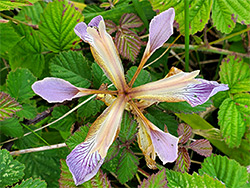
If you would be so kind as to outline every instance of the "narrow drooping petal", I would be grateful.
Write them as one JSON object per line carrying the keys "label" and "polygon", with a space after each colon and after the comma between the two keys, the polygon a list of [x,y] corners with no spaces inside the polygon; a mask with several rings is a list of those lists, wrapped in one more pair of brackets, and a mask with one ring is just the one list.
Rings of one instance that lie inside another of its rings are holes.
{"label": "narrow drooping petal", "polygon": [[126,87],[126,84],[124,74],[124,72],[120,57],[119,57],[118,53],[111,36],[106,32],[105,24],[103,19],[101,16],[97,16],[99,17],[96,17],[90,22],[88,28],[85,23],[80,23],[76,25],[75,30],[76,34],[91,45],[91,50],[95,60],[102,69],[106,75],[114,84],[118,90],[122,90],[123,92]]}
{"label": "narrow drooping petal", "polygon": [[44,99],[48,101],[50,103],[62,102],[67,100],[71,100],[75,98],[91,94],[91,90],[82,88],[79,88],[64,80],[59,78],[47,77],[42,80],[35,82],[32,86],[33,91]]}
{"label": "narrow drooping petal", "polygon": [[173,75],[157,81],[153,82],[131,89],[130,94],[132,98],[147,100],[162,102],[175,102],[186,101],[192,106],[196,106],[205,103],[209,98],[215,94],[220,91],[228,90],[228,86],[224,84],[220,84],[214,81],[209,81],[202,79],[193,79],[198,75],[199,71],[194,71],[190,73],[179,72]]}
{"label": "narrow drooping petal", "polygon": [[144,53],[145,55],[147,54],[151,54],[156,50],[162,46],[169,38],[173,33],[173,25],[175,14],[175,12],[173,8],[169,8],[169,9],[165,11],[154,17],[150,23],[149,28],[149,40],[147,44],[146,49]]}
{"label": "narrow drooping petal", "polygon": [[69,168],[74,178],[75,184],[77,185],[81,184],[90,179],[95,175],[102,164],[105,157],[109,148],[117,136],[119,131],[121,121],[124,108],[126,103],[125,96],[119,96],[96,120],[92,125],[84,142],[80,144],[71,152],[66,161]]}

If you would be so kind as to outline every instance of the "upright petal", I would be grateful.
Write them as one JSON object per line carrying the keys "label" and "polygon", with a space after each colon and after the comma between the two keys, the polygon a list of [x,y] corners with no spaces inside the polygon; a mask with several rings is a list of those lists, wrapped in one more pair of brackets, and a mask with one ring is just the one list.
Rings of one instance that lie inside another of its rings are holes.
{"label": "upright petal", "polygon": [[79,88],[64,80],[59,78],[47,77],[42,80],[35,82],[32,86],[33,91],[44,99],[48,101],[50,103],[62,102],[66,100],[71,100],[75,98],[91,94],[92,94],[90,89]]}
{"label": "upright petal", "polygon": [[125,96],[119,96],[97,119],[92,125],[86,138],[84,142],[78,145],[68,156],[66,160],[68,166],[73,176],[76,185],[82,184],[90,179],[95,175],[102,164],[109,148],[115,139],[118,134],[124,108],[126,103]]}
{"label": "upright petal", "polygon": [[151,100],[161,102],[175,102],[186,101],[192,106],[200,105],[207,101],[210,97],[214,95],[220,91],[228,90],[228,86],[224,84],[220,84],[214,81],[209,81],[202,79],[193,79],[198,75],[199,71],[194,71],[190,73],[179,72],[173,75],[157,81],[153,82],[131,89],[130,93],[130,97],[133,98],[147,100]]}

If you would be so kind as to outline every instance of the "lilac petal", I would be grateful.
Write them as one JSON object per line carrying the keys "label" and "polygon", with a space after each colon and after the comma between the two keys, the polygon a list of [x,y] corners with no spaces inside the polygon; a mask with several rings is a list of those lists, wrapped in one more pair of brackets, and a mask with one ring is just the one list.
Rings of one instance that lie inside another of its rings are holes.
{"label": "lilac petal", "polygon": [[80,93],[80,88],[78,88],[73,85],[67,81],[66,81],[62,79],[58,78],[47,77],[49,78],[45,78],[42,80],[35,82],[32,86],[33,91],[44,99],[46,100],[50,103],[62,102],[66,100],[71,100],[74,98],[83,96],[88,94],[81,93],[83,92]]}
{"label": "lilac petal", "polygon": [[156,50],[162,46],[169,38],[173,33],[173,25],[175,14],[175,12],[173,8],[169,8],[169,9],[161,13],[153,18],[150,24],[149,29],[149,41],[146,48],[145,53],[147,53],[151,54]]}
{"label": "lilac petal", "polygon": [[159,129],[155,130],[150,129],[150,132],[153,145],[155,149],[155,151],[163,163],[164,164],[168,163],[169,162],[174,162],[178,156],[178,143],[179,139],[176,137],[168,133],[166,133],[160,130]]}
{"label": "lilac petal", "polygon": [[75,184],[78,185],[83,183],[89,180],[94,176],[95,176],[104,161],[104,158],[101,158],[100,154],[98,154],[98,150],[92,153],[89,152],[92,148],[94,143],[89,142],[85,142],[80,144],[74,149],[72,151],[67,157],[66,162],[68,166],[71,173],[72,173]]}
{"label": "lilac petal", "polygon": [[95,17],[89,22],[88,26],[91,27],[98,27],[99,26],[99,22],[103,20],[103,17],[100,15]]}

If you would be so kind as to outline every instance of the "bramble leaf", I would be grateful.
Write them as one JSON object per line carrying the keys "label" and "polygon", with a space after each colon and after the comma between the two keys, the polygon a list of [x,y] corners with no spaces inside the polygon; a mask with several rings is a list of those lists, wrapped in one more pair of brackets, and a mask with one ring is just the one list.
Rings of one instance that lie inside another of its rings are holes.
{"label": "bramble leaf", "polygon": [[65,80],[78,87],[87,88],[90,86],[90,82],[91,76],[89,69],[87,60],[81,54],[77,52],[70,51],[68,52],[63,52],[51,59],[50,64],[50,72],[52,76],[64,79]]}
{"label": "bramble leaf", "polygon": [[129,14],[130,13],[127,13],[123,14],[119,22],[120,23],[120,27],[123,29],[127,28],[126,29],[139,27],[143,25],[143,23],[137,15],[133,13]]}
{"label": "bramble leaf", "polygon": [[46,182],[43,180],[39,179],[35,179],[33,180],[32,178],[28,178],[30,179],[24,180],[23,180],[19,186],[18,184],[13,188],[25,188],[29,187],[42,188],[46,188],[47,186]]}
{"label": "bramble leaf", "polygon": [[184,172],[188,172],[190,168],[191,162],[191,160],[188,152],[186,148],[184,147],[179,147],[178,150],[178,156],[176,160],[176,164],[175,164],[177,168],[177,170],[184,173]]}
{"label": "bramble leaf", "polygon": [[0,3],[0,11],[9,10],[16,8],[21,8],[23,6],[28,6],[33,5],[28,1],[19,1],[17,0],[14,2],[7,0],[1,0]]}
{"label": "bramble leaf", "polygon": [[67,146],[72,150],[79,144],[83,142],[84,142],[85,139],[87,135],[89,128],[90,127],[84,126],[83,126],[78,129],[80,130],[78,130],[68,139],[66,141]]}
{"label": "bramble leaf", "polygon": [[102,83],[111,83],[109,79],[106,76],[102,70],[97,63],[93,63],[92,66],[92,72],[93,80],[93,84],[95,88],[99,89],[99,87],[100,87]]}
{"label": "bramble leaf", "polygon": [[212,153],[212,147],[209,141],[205,139],[200,139],[198,140],[197,140],[193,142],[189,145],[189,148],[195,151],[199,154],[206,157],[210,156]]}
{"label": "bramble leaf", "polygon": [[189,139],[191,137],[192,133],[192,129],[188,124],[183,123],[179,124],[177,131],[179,137],[180,136],[181,136],[181,140],[180,138],[179,143],[185,144]]}
{"label": "bramble leaf", "polygon": [[57,1],[50,2],[44,10],[43,14],[41,14],[41,23],[39,26],[41,37],[44,43],[48,48],[50,50],[54,52],[58,52],[66,50],[68,50],[73,47],[76,43],[80,41],[80,38],[75,34],[74,29],[75,25],[83,20],[83,17],[80,11],[77,10],[72,2],[63,1],[55,0]]}
{"label": "bramble leaf", "polygon": [[10,186],[11,185],[17,182],[24,176],[24,172],[23,172],[25,168],[24,164],[23,164],[16,160],[13,160],[13,158],[7,150],[3,149],[4,150],[0,150],[0,172],[1,170],[0,177],[0,187]]}
{"label": "bramble leaf", "polygon": [[10,97],[10,95],[3,92],[0,92],[0,121],[3,121],[4,119],[12,117],[16,112],[21,110],[22,108],[22,107],[19,103],[15,101],[15,99]]}
{"label": "bramble leaf", "polygon": [[243,120],[248,127],[250,124],[250,94],[248,93],[241,93],[239,94],[234,95],[233,99],[236,103],[235,102],[236,106],[236,107],[241,114],[242,114]]}
{"label": "bramble leaf", "polygon": [[16,114],[20,119],[21,121],[24,118],[28,119],[32,119],[36,117],[37,113],[36,107],[30,104],[28,104],[24,103],[23,105],[22,103],[22,108],[24,108],[20,111],[16,112]]}
{"label": "bramble leaf", "polygon": [[3,121],[1,121],[0,127],[0,131],[3,133],[8,136],[16,137],[20,137],[24,134],[23,129],[23,128],[19,123],[19,121],[15,118],[9,118],[11,119],[7,119]]}
{"label": "bramble leaf", "polygon": [[223,182],[226,186],[227,187],[233,188],[242,187],[247,183],[248,179],[248,173],[246,167],[240,166],[240,164],[234,160],[230,159],[229,159],[225,156],[220,156],[212,155],[204,160],[204,161],[200,170],[199,168],[199,173],[202,174],[208,174],[208,175],[217,179]]}
{"label": "bramble leaf", "polygon": [[165,170],[162,170],[155,174],[152,174],[148,179],[144,179],[140,186],[137,187],[140,188],[148,188],[152,187],[155,188],[159,188],[166,187],[167,185],[166,175]]}
{"label": "bramble leaf", "polygon": [[[149,72],[145,70],[142,70],[139,74],[133,85],[133,87],[136,87],[150,82],[151,81],[151,77]],[[127,81],[130,82],[133,76],[137,69],[137,67],[136,66],[133,66],[127,71],[126,75]]]}
{"label": "bramble leaf", "polygon": [[105,20],[106,29],[109,34],[110,34],[114,33],[117,29],[117,27],[115,23],[113,21],[109,20]]}

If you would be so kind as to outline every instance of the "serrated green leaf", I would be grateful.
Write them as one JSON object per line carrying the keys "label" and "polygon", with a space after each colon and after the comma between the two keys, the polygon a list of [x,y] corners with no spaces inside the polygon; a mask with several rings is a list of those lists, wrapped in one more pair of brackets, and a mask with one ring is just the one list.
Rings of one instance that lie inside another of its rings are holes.
{"label": "serrated green leaf", "polygon": [[34,179],[34,180],[31,178],[28,179],[23,181],[22,181],[20,185],[17,185],[13,188],[26,188],[30,187],[35,188],[46,188],[47,186],[46,182],[44,180],[38,179]]}
{"label": "serrated green leaf", "polygon": [[60,160],[61,164],[61,175],[59,181],[59,183],[60,187],[81,188],[90,188],[94,187],[96,188],[111,187],[110,183],[106,175],[100,169],[97,173],[92,179],[80,185],[76,186],[73,179],[72,175],[70,172],[65,160]]}
{"label": "serrated green leaf", "polygon": [[139,37],[135,32],[125,28],[118,30],[115,37],[115,43],[117,47],[117,49],[119,53],[123,58],[128,59],[134,63],[140,51],[141,43],[141,41]]}
{"label": "serrated green leaf", "polygon": [[178,156],[176,160],[176,164],[175,164],[177,168],[177,170],[184,173],[184,172],[188,172],[191,164],[191,160],[188,152],[186,148],[184,147],[179,147],[178,150]]}
{"label": "serrated green leaf", "polygon": [[239,111],[242,115],[243,117],[243,121],[246,122],[247,127],[248,126],[250,125],[250,94],[248,93],[240,93],[242,94],[238,94],[234,95],[233,99],[236,103],[236,106]]}
{"label": "serrated green leaf", "polygon": [[0,54],[1,56],[5,53],[7,52],[21,40],[21,38],[10,25],[9,23],[0,23],[0,38],[5,40],[0,40]]}
{"label": "serrated green leaf", "polygon": [[249,24],[250,22],[249,9],[250,11],[250,3],[249,1],[239,0],[215,0],[213,1],[212,12],[212,17],[214,24],[215,27],[219,30],[224,33],[229,33],[232,31],[236,24],[236,22],[247,24]]}
{"label": "serrated green leaf", "polygon": [[200,174],[208,174],[208,175],[217,179],[225,183],[226,187],[232,188],[236,188],[241,187],[247,183],[248,179],[248,173],[246,167],[240,166],[240,164],[234,160],[230,159],[229,159],[225,156],[213,155],[213,156],[206,158],[202,164],[202,168],[198,170]]}
{"label": "serrated green leaf", "polygon": [[37,31],[33,30],[31,27],[21,24],[17,26],[13,24],[12,25],[13,27],[18,34],[23,37],[9,52],[9,61],[11,69],[14,70],[21,67],[24,68],[28,68],[35,76],[39,77],[42,73],[45,65],[44,56],[42,53],[44,48],[41,40],[39,36]]}
{"label": "serrated green leaf", "polygon": [[37,113],[36,107],[31,105],[32,104],[23,104],[22,107],[23,109],[22,110],[17,112],[16,114],[19,118],[23,119],[24,118],[28,119],[32,119],[36,117]]}
{"label": "serrated green leaf", "polygon": [[100,87],[102,83],[111,83],[110,81],[103,72],[102,70],[97,63],[93,63],[92,66],[92,72],[93,80],[93,84],[95,88],[99,89],[99,87]]}
{"label": "serrated green leaf", "polygon": [[14,118],[10,118],[0,122],[0,131],[6,135],[9,136],[16,137],[20,137],[24,134],[22,126],[20,125],[18,120]]}
{"label": "serrated green leaf", "polygon": [[21,8],[23,6],[28,6],[33,5],[28,1],[18,1],[14,2],[7,0],[1,0],[0,5],[0,11],[9,10],[16,8]]}
{"label": "serrated green leaf", "polygon": [[[71,128],[74,124],[76,121],[76,117],[74,113],[71,113],[66,117],[59,121],[55,123],[50,126],[52,128],[54,128],[61,131],[69,132]],[[65,106],[58,106],[53,109],[52,115],[53,119],[50,121],[53,121],[59,118],[69,111],[70,109],[69,107]]]}
{"label": "serrated green leaf", "polygon": [[79,127],[81,128],[75,132],[74,135],[73,135],[68,139],[66,141],[67,146],[72,150],[79,144],[83,142],[84,142],[85,139],[87,135],[89,128],[90,127],[85,126],[81,126],[83,127]]}
{"label": "serrated green leaf", "polygon": [[221,133],[222,135],[229,147],[239,147],[240,143],[241,143],[241,139],[243,136],[245,132],[245,128],[246,126],[244,123],[242,116],[238,110],[236,105],[234,101],[232,99],[228,98],[225,100],[224,100],[220,107],[220,109],[218,113],[219,124],[221,129]]}
{"label": "serrated green leaf", "polygon": [[219,108],[219,107],[224,100],[228,97],[228,91],[222,91],[220,92],[219,92],[215,95],[212,97],[213,105],[218,108]]}
{"label": "serrated green leaf", "polygon": [[[211,0],[205,0],[207,1],[201,0],[190,0],[189,3],[189,22],[190,20],[189,26],[190,30],[190,34],[193,34],[199,31],[203,30],[209,19],[211,7],[213,1]],[[184,8],[184,1],[186,0],[177,0],[179,1],[173,0],[154,0],[150,1],[152,5],[154,10],[158,10],[162,12],[172,7],[175,9],[175,20],[177,21],[180,32],[184,34],[185,33],[185,29]]]}
{"label": "serrated green leaf", "polygon": [[19,103],[15,101],[15,99],[10,97],[10,95],[3,92],[0,92],[0,121],[5,120],[3,119],[12,117],[12,115],[18,111],[19,111],[23,108],[22,107]]}
{"label": "serrated green leaf", "polygon": [[[145,70],[142,70],[139,74],[133,85],[133,87],[136,87],[150,82],[151,81],[151,77],[149,72]],[[128,82],[130,82],[137,69],[137,67],[136,66],[132,66],[127,72],[125,76],[126,76]]]}
{"label": "serrated green leaf", "polygon": [[169,110],[175,113],[191,113],[196,112],[194,113],[205,111],[207,107],[211,106],[211,101],[208,101],[204,103],[201,105],[200,105],[193,107],[191,105],[184,101],[185,102],[177,102],[173,103],[169,102],[160,103],[159,106],[166,110]]}
{"label": "serrated green leaf", "polygon": [[248,64],[243,62],[243,60],[242,59],[235,56],[227,56],[222,62],[222,66],[221,64],[219,75],[220,73],[220,78],[221,82],[229,85],[230,91],[232,93],[245,92],[250,91],[250,68]]}
{"label": "serrated green leaf", "polygon": [[[95,99],[93,99],[89,101],[80,107],[79,107],[77,111],[79,116],[83,118],[87,118],[91,116],[95,116],[99,111],[100,113],[101,108],[104,104],[103,102]],[[81,103],[85,100],[86,100],[87,97],[84,97],[80,98],[78,103],[80,104]]]}
{"label": "serrated green leaf", "polygon": [[167,185],[166,175],[165,170],[163,170],[155,174],[152,174],[148,179],[144,179],[142,183],[139,187],[140,188],[159,188],[166,187]]}
{"label": "serrated green leaf", "polygon": [[64,79],[65,80],[78,87],[87,88],[91,85],[89,80],[91,79],[90,69],[88,66],[86,58],[84,58],[81,54],[77,52],[70,51],[68,52],[63,52],[53,58],[50,62],[50,72],[52,76]]}
{"label": "serrated green leaf", "polygon": [[24,178],[28,178],[31,177],[36,178],[40,178],[46,181],[48,185],[48,187],[58,187],[58,180],[60,176],[60,169],[58,168],[60,165],[60,156],[59,158],[60,152],[64,151],[62,147],[61,149],[50,150],[32,153],[26,154],[21,154],[23,155],[17,157],[17,161],[18,160],[23,163],[26,167],[24,173],[25,171],[25,175]]}
{"label": "serrated green leaf", "polygon": [[31,88],[31,86],[36,80],[36,79],[28,69],[18,69],[14,71],[12,71],[10,72],[7,77],[7,89],[10,95],[16,99],[17,101],[22,103],[23,102],[34,96],[35,94]]}
{"label": "serrated green leaf", "polygon": [[133,154],[131,150],[125,149],[124,149],[121,155],[121,157],[118,164],[117,169],[117,177],[119,181],[123,184],[127,182],[128,181],[133,178],[137,171],[139,163],[139,159]]}
{"label": "serrated green leaf", "polygon": [[132,117],[128,112],[124,112],[119,135],[119,140],[124,143],[133,139],[134,137],[135,139],[135,135],[137,131],[137,123],[136,121],[132,119]]}
{"label": "serrated green leaf", "polygon": [[10,154],[7,150],[3,149],[4,150],[0,150],[0,172],[1,170],[0,177],[0,187],[3,187],[11,185],[17,182],[24,176],[24,172],[23,172],[25,167],[24,164],[21,163],[16,160],[13,160],[12,156]]}
{"label": "serrated green leaf", "polygon": [[39,1],[41,2],[37,2],[32,6],[27,6],[22,8],[20,12],[19,12],[17,16],[13,17],[21,21],[27,22],[31,24],[35,24],[35,25],[39,23],[40,21],[40,15],[43,11],[43,6],[46,6],[46,4],[47,3]]}
{"label": "serrated green leaf", "polygon": [[75,25],[80,22],[83,21],[83,17],[80,11],[76,10],[73,3],[71,3],[67,1],[63,1],[55,0],[57,1],[50,2],[44,10],[43,14],[41,14],[41,23],[39,26],[41,37],[44,43],[48,48],[50,50],[54,52],[58,52],[66,50],[68,50],[74,46],[74,44],[80,41],[80,38],[75,34],[74,29]]}
{"label": "serrated green leaf", "polygon": [[182,187],[189,188],[197,187],[202,188],[212,187],[221,188],[225,188],[225,185],[221,182],[218,180],[211,177],[206,174],[205,174],[202,176],[200,176],[195,172],[191,175],[187,173],[176,172],[171,170],[167,170],[166,173],[167,178],[168,182],[167,186],[170,188],[184,188]]}

